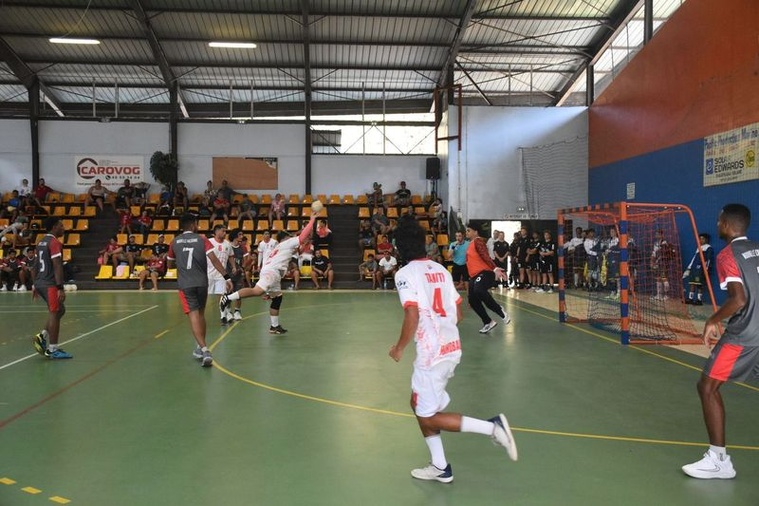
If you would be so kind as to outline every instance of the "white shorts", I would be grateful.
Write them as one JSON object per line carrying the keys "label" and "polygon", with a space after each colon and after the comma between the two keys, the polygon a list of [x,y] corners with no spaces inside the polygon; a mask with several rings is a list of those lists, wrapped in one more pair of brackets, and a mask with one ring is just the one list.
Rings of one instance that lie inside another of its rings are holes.
{"label": "white shorts", "polygon": [[217,279],[209,278],[208,283],[208,294],[212,294],[221,295],[226,293],[226,281],[223,279],[219,280]]}
{"label": "white shorts", "polygon": [[256,284],[256,286],[261,288],[265,293],[276,294],[281,293],[281,275],[278,270],[270,269],[265,269],[260,272],[260,276],[259,280]]}
{"label": "white shorts", "polygon": [[450,396],[445,390],[449,379],[453,377],[457,363],[450,361],[444,361],[427,370],[414,368],[411,381],[413,400],[413,405],[416,416],[424,418],[430,417],[444,410],[450,402]]}

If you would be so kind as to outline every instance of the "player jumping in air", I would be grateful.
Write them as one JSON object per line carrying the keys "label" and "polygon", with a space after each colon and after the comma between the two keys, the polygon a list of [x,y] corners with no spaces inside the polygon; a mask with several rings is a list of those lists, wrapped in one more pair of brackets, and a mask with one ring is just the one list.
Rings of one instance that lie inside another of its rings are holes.
{"label": "player jumping in air", "polygon": [[413,365],[411,405],[430,452],[430,465],[410,471],[413,478],[449,483],[453,481],[452,467],[446,458],[441,437],[441,431],[478,433],[492,437],[495,442],[504,447],[512,460],[517,460],[517,448],[506,418],[503,413],[488,420],[471,418],[458,413],[443,412],[451,400],[445,388],[461,358],[461,345],[457,324],[462,318],[461,306],[462,299],[457,292],[450,274],[442,265],[426,258],[425,243],[425,232],[413,218],[401,217],[395,235],[396,245],[402,258],[409,262],[395,275],[395,284],[405,312],[399,339],[390,349],[389,356],[398,363],[401,359],[405,348],[413,339],[416,344],[416,358]]}
{"label": "player jumping in air", "polygon": [[283,231],[278,234],[278,245],[263,258],[259,281],[253,288],[243,288],[231,294],[222,296],[219,306],[223,313],[233,301],[249,297],[262,295],[271,300],[270,307],[270,314],[271,324],[269,332],[273,334],[283,334],[287,332],[279,323],[279,313],[283,296],[281,288],[281,280],[287,271],[291,259],[298,249],[311,235],[318,212],[313,212],[309,222],[298,237],[291,237],[289,233]]}

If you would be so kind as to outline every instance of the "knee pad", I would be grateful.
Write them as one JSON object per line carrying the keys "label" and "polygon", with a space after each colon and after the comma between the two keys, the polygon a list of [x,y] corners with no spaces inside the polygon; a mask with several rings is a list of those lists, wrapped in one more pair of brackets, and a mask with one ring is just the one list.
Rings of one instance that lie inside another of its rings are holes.
{"label": "knee pad", "polygon": [[270,308],[274,310],[279,310],[282,302],[283,296],[284,295],[279,295],[271,300]]}

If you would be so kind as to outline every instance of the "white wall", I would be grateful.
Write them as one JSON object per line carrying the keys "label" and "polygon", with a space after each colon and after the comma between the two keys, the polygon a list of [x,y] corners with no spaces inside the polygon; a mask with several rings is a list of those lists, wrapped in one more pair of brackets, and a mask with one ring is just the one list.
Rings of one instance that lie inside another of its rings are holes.
{"label": "white wall", "polygon": [[[523,181],[518,148],[537,146],[578,138],[588,138],[588,116],[586,107],[537,108],[533,107],[484,107],[464,107],[463,112],[463,136],[462,151],[457,153],[457,140],[450,141],[447,172],[448,196],[452,207],[460,211],[464,219],[499,219],[515,213],[518,207],[525,205]],[[450,108],[448,125],[452,135],[457,130],[458,109]]]}
{"label": "white wall", "polygon": [[[83,189],[75,187],[74,180],[76,169],[77,155],[109,155],[142,156],[145,174],[143,180],[154,183],[148,169],[150,157],[156,151],[169,151],[169,128],[167,123],[152,123],[118,122],[103,123],[95,121],[39,121],[40,147],[40,175],[52,189],[64,192],[81,193]],[[0,134],[5,131],[4,122],[0,122]]]}
{"label": "white wall", "polygon": [[[305,193],[305,165],[304,126],[297,124],[193,124],[180,123],[178,131],[179,161],[180,170],[179,179],[185,182],[191,193],[201,193],[212,175],[212,158],[217,156],[242,157],[278,157],[279,192],[286,194],[294,193],[301,194]],[[273,193],[273,191],[257,190],[252,193]],[[248,188],[234,188],[239,191]]]}
{"label": "white wall", "polygon": [[381,183],[384,193],[394,193],[399,187],[400,181],[406,181],[408,188],[415,194],[425,195],[429,190],[429,185],[425,178],[426,174],[426,156],[418,155],[396,156],[368,155],[314,155],[312,159],[312,194],[349,194],[356,195],[372,191],[372,182]]}
{"label": "white wall", "polygon": [[25,178],[29,180],[31,186],[32,176],[32,165],[30,124],[28,120],[7,120],[0,122],[0,195],[21,185],[21,180]]}

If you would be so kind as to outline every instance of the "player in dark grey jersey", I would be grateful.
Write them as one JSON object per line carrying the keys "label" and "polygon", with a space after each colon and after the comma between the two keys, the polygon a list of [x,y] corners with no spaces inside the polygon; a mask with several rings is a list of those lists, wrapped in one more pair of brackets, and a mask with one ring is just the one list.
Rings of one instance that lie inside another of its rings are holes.
{"label": "player in dark grey jersey", "polygon": [[213,360],[211,354],[207,347],[205,339],[206,331],[206,322],[204,313],[207,299],[208,286],[207,265],[208,260],[222,274],[227,282],[227,291],[233,287],[225,268],[213,252],[211,242],[204,236],[197,233],[197,220],[194,215],[184,214],[180,221],[183,233],[176,237],[170,246],[167,258],[170,264],[174,262],[177,268],[179,294],[183,309],[190,319],[191,328],[197,345],[192,355],[201,361],[203,367],[211,367]]}
{"label": "player in dark grey jersey", "polygon": [[60,217],[49,217],[44,224],[48,232],[38,243],[36,248],[37,258],[32,272],[34,283],[34,291],[33,296],[42,298],[48,306],[48,318],[44,329],[33,338],[33,345],[38,353],[50,359],[69,359],[73,357],[58,346],[59,338],[60,322],[65,313],[65,294],[63,284],[64,280],[62,256],[62,245],[59,238],[64,236],[64,226]]}
{"label": "player in dark grey jersey", "polygon": [[[720,287],[728,292],[728,297],[721,307],[707,319],[703,333],[704,343],[708,346],[716,341],[716,345],[707,361],[698,384],[698,389],[710,443],[709,449],[700,461],[683,466],[683,471],[691,477],[705,479],[729,479],[735,477],[736,472],[726,450],[724,403],[719,389],[727,380],[742,381],[752,375],[759,376],[759,242],[747,240],[746,234],[750,221],[750,210],[742,204],[729,204],[724,206],[719,216],[717,225],[720,238],[724,239],[728,244],[717,256],[717,270]],[[720,322],[728,318],[724,333],[719,337]]]}

